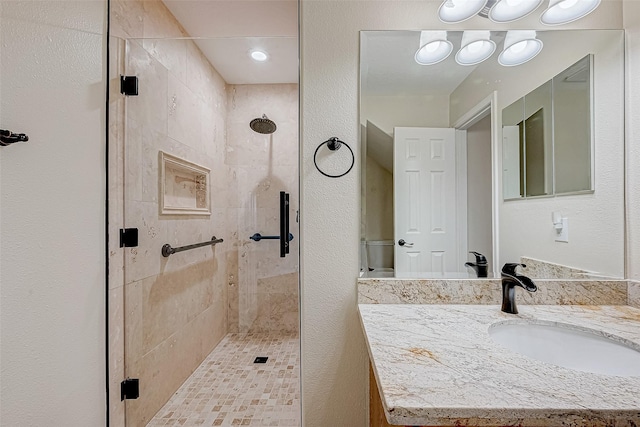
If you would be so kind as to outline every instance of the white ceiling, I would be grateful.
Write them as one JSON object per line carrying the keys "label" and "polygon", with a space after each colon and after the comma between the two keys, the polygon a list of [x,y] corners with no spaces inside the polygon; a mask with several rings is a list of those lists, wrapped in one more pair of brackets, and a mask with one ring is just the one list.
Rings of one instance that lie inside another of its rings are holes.
{"label": "white ceiling", "polygon": [[[298,8],[296,0],[231,0],[162,0],[191,37],[197,38],[195,41],[213,66],[228,84],[255,84],[298,83]],[[254,49],[264,50],[269,56],[268,60],[262,63],[254,61],[248,54]]]}

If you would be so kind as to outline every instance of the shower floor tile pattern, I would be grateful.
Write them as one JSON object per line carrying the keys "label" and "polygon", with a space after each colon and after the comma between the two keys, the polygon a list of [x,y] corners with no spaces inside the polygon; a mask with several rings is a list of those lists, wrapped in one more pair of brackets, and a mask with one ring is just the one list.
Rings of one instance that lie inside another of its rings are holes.
{"label": "shower floor tile pattern", "polygon": [[[274,426],[296,427],[300,426],[299,358],[299,335],[227,334],[218,345],[147,425],[148,427],[165,426]],[[268,361],[264,364],[253,364],[254,359],[258,356],[268,356]]]}

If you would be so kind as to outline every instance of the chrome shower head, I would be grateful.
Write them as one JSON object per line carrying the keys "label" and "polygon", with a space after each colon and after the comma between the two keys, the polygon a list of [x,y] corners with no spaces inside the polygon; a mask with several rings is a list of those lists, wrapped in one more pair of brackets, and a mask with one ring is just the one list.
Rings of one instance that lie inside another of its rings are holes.
{"label": "chrome shower head", "polygon": [[261,118],[255,118],[250,122],[250,126],[252,130],[258,133],[265,134],[271,134],[275,132],[277,127],[275,123],[271,120],[267,118],[267,117],[264,113]]}

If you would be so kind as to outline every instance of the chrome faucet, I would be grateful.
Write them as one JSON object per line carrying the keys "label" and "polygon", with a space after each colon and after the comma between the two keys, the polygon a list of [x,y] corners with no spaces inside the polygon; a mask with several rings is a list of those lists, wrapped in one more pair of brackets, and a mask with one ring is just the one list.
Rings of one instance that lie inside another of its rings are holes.
{"label": "chrome faucet", "polygon": [[516,305],[516,292],[515,287],[519,286],[530,292],[537,292],[537,287],[531,279],[523,275],[518,275],[515,270],[519,266],[526,268],[526,265],[518,263],[506,263],[503,267],[501,272],[502,284],[502,311],[507,313],[514,314],[518,313]]}
{"label": "chrome faucet", "polygon": [[486,278],[488,275],[488,265],[486,257],[480,253],[474,251],[468,252],[474,255],[476,259],[476,263],[466,262],[464,266],[471,267],[475,271],[478,278]]}

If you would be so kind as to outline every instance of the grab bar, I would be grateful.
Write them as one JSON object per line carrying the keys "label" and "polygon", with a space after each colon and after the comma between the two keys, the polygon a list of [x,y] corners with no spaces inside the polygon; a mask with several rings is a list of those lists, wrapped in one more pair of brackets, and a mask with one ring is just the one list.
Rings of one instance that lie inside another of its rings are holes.
{"label": "grab bar", "polygon": [[214,245],[218,243],[221,243],[225,240],[221,239],[223,238],[217,239],[214,235],[210,241],[209,241],[173,248],[168,244],[162,245],[162,253],[163,257],[168,257],[173,254],[176,253],[193,249],[205,246]]}

